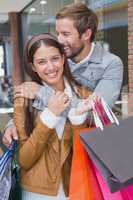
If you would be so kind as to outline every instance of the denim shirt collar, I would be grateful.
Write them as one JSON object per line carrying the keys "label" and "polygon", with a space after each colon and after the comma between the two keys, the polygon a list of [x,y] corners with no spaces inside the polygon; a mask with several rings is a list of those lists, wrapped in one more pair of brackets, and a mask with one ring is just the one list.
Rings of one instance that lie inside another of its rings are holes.
{"label": "denim shirt collar", "polygon": [[[40,87],[40,88],[36,95],[36,96],[32,105],[35,108],[40,111],[43,111],[46,106],[47,108],[48,101],[50,96],[55,92],[53,88],[45,83]],[[65,77],[64,78],[65,88],[64,92],[68,95],[71,100],[70,106],[60,115],[66,116],[66,115],[70,109],[72,107],[76,107],[80,100],[79,99],[74,92],[69,84]]]}
{"label": "denim shirt collar", "polygon": [[68,62],[71,67],[72,68],[70,68],[72,72],[79,68],[82,68],[87,65],[85,64],[89,62],[87,61],[94,63],[101,63],[102,61],[104,50],[100,43],[98,42],[94,43],[92,43],[92,46],[91,51],[87,57],[80,62],[78,63],[73,62],[71,59],[68,59]]}
{"label": "denim shirt collar", "polygon": [[89,62],[96,63],[101,63],[102,61],[104,50],[100,43],[98,42],[97,42],[94,47],[93,51],[90,57]]}

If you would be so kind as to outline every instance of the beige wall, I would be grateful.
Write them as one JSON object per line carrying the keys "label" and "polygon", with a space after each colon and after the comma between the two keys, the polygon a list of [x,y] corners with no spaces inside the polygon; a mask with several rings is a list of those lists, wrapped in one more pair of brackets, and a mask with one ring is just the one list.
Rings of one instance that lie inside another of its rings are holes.
{"label": "beige wall", "polygon": [[133,115],[133,0],[128,0],[128,84],[129,92],[127,96],[128,104],[128,113],[129,115]]}
{"label": "beige wall", "polygon": [[133,0],[128,0],[128,68],[129,84],[129,92],[132,92],[133,94]]}

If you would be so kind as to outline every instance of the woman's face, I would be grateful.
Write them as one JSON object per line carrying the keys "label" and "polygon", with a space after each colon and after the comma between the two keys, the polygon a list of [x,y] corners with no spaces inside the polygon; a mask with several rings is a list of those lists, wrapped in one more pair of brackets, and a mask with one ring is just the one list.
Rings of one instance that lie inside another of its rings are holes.
{"label": "woman's face", "polygon": [[64,62],[64,56],[61,55],[58,49],[52,46],[47,46],[43,44],[42,44],[40,48],[38,48],[34,55],[33,59],[34,69],[33,69],[39,76],[42,80],[43,81],[54,87],[58,86],[58,84],[62,83],[63,78]]}

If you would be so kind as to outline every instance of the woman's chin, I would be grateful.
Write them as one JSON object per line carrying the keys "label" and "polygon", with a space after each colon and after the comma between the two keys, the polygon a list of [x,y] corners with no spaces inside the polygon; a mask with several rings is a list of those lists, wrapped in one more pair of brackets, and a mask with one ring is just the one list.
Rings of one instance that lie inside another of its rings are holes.
{"label": "woman's chin", "polygon": [[50,85],[54,85],[55,84],[56,85],[59,81],[60,79],[57,77],[52,77],[48,79],[47,80],[46,82]]}

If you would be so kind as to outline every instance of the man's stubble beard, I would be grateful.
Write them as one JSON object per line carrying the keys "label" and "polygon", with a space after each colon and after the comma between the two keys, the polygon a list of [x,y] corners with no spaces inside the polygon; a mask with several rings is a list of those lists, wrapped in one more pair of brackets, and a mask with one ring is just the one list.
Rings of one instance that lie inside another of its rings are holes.
{"label": "man's stubble beard", "polygon": [[68,56],[66,52],[66,57],[72,60],[76,60],[75,59],[79,54],[80,56],[80,54],[84,48],[84,47],[83,43],[80,47],[76,48],[71,48],[71,47],[69,48],[73,50],[71,51],[70,56],[69,54]]}

